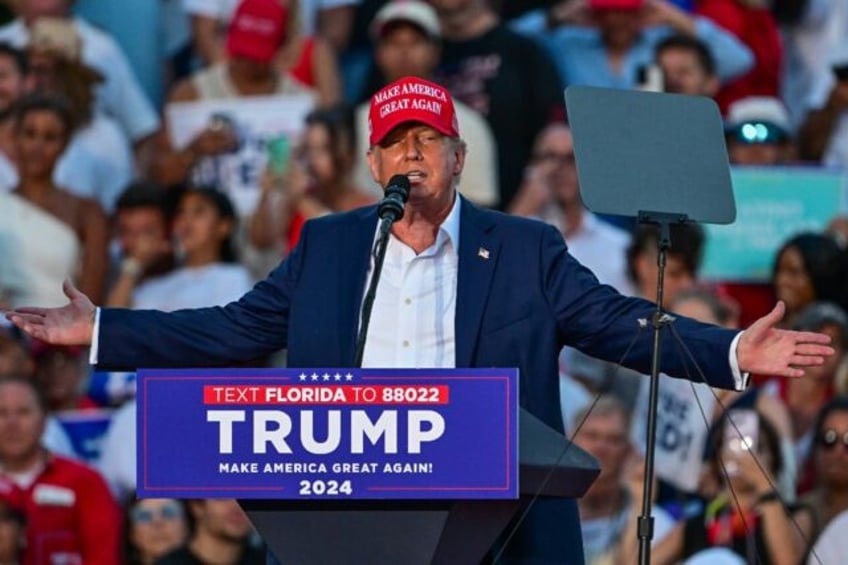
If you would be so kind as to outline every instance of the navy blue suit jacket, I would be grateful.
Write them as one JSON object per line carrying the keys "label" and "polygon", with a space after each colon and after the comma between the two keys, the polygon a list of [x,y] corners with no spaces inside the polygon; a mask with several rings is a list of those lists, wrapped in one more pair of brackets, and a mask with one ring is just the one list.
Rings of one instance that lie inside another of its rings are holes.
{"label": "navy blue suit jacket", "polygon": [[[519,367],[521,405],[556,430],[563,430],[559,402],[558,355],[563,345],[570,345],[602,359],[618,361],[638,330],[638,319],[651,319],[654,307],[650,302],[621,296],[613,288],[599,284],[594,275],[569,255],[560,232],[544,223],[481,209],[463,199],[461,204],[458,279],[455,326],[457,367]],[[226,306],[169,313],[105,309],[101,312],[98,361],[101,365],[126,368],[223,366],[260,357],[287,347],[289,367],[344,367],[353,365],[358,318],[377,221],[375,206],[306,222],[299,243],[287,259],[243,298]],[[510,551],[532,562],[583,562],[576,504],[542,500],[529,515]],[[728,357],[733,332],[680,318],[674,324],[713,386],[734,388]],[[699,374],[669,337],[663,347],[662,371],[680,377]],[[651,331],[644,330],[623,364],[642,372],[649,372],[651,356]]]}

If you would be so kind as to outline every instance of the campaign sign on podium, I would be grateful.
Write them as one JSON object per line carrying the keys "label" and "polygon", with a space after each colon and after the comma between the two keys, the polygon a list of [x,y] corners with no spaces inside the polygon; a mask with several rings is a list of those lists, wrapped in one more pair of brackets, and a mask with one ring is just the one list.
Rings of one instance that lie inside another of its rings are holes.
{"label": "campaign sign on podium", "polygon": [[399,369],[314,369],[140,370],[138,394],[138,493],[141,497],[301,499],[507,499],[518,497],[517,456],[517,369],[403,370]]}

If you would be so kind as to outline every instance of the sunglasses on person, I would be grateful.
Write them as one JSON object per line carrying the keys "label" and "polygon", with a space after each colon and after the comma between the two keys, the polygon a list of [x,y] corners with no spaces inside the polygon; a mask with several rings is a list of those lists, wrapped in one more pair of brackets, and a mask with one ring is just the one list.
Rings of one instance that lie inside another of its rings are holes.
{"label": "sunglasses on person", "polygon": [[777,144],[786,141],[788,137],[786,132],[779,126],[773,123],[766,121],[748,121],[726,129],[726,133],[738,142],[745,144],[757,144],[766,143]]}
{"label": "sunglasses on person", "polygon": [[134,523],[147,524],[151,523],[157,516],[164,520],[173,520],[181,518],[183,514],[181,507],[176,503],[169,503],[162,506],[157,509],[138,506],[134,507],[131,511],[130,516]]}
{"label": "sunglasses on person", "polygon": [[844,447],[848,448],[848,430],[840,435],[836,430],[830,429],[824,431],[819,435],[818,444],[826,450],[832,450],[837,443],[841,442]]}

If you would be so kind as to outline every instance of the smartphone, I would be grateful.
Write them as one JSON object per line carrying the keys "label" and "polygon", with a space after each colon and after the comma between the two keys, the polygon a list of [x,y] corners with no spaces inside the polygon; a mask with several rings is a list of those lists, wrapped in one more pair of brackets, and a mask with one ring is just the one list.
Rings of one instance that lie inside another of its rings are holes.
{"label": "smartphone", "polygon": [[267,152],[268,166],[272,174],[277,175],[282,175],[286,170],[290,156],[291,148],[289,140],[286,136],[280,135],[271,138],[267,140],[266,148]]}
{"label": "smartphone", "polygon": [[234,119],[229,114],[221,112],[215,112],[210,117],[208,126],[214,130],[234,129]]}
{"label": "smartphone", "polygon": [[839,82],[843,82],[848,81],[848,63],[841,64],[832,66],[832,71]]}
{"label": "smartphone", "polygon": [[725,424],[724,431],[724,444],[731,452],[738,453],[749,451],[756,453],[758,447],[759,437],[759,415],[755,410],[749,409],[731,409],[728,413],[728,420]]}
{"label": "smartphone", "polygon": [[651,92],[663,92],[665,87],[664,75],[661,68],[655,64],[641,65],[637,70],[637,89],[642,91]]}

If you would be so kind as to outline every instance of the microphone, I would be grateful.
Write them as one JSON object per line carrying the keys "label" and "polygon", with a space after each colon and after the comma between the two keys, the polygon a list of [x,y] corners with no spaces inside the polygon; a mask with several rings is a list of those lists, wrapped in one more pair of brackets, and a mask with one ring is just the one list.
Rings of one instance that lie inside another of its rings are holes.
{"label": "microphone", "polygon": [[410,187],[410,182],[406,175],[399,174],[392,176],[385,190],[385,195],[378,205],[378,215],[381,220],[386,221],[390,224],[401,219],[404,214],[404,206],[409,197]]}

